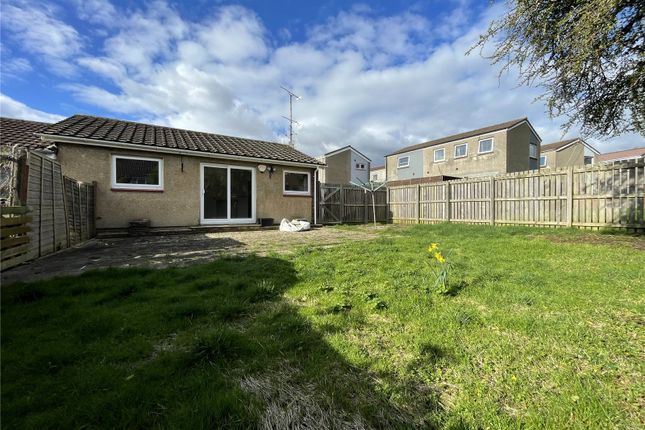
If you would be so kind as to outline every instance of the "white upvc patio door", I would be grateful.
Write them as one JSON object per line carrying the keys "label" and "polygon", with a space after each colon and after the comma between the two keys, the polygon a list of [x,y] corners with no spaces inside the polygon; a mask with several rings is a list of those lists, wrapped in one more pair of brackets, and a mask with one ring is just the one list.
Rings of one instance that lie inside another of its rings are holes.
{"label": "white upvc patio door", "polygon": [[200,224],[233,224],[252,223],[256,222],[256,192],[255,169],[248,167],[202,163],[200,175],[201,205]]}

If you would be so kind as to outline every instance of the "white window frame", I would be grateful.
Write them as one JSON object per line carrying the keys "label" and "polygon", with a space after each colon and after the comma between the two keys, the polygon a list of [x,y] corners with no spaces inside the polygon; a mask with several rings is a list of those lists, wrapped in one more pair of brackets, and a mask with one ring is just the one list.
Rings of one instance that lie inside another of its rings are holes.
{"label": "white window frame", "polygon": [[[112,189],[132,190],[149,191],[164,191],[164,162],[163,158],[153,158],[127,155],[113,154],[112,159],[111,186]],[[117,159],[122,159],[139,160],[157,162],[158,166],[159,184],[139,184],[117,183],[117,177],[116,169]]]}
{"label": "white window frame", "polygon": [[[408,155],[406,156],[401,156],[397,158],[397,168],[399,169],[404,168],[408,168],[410,165],[410,156]],[[408,161],[403,165],[401,164],[401,160],[402,160],[405,159]]]}
{"label": "white window frame", "polygon": [[[256,198],[257,194],[256,187],[256,173],[255,168],[246,166],[206,163],[200,163],[200,225],[227,224],[248,224],[256,222]],[[227,214],[226,218],[205,218],[205,205],[204,198],[205,194],[204,169],[210,167],[224,169],[227,171],[227,188],[226,192],[227,198]],[[251,194],[252,203],[251,210],[251,218],[231,218],[231,169],[240,170],[247,170],[251,172],[251,179],[252,183]]]}
{"label": "white window frame", "polygon": [[[539,166],[542,167],[547,167],[547,163],[546,156],[544,155],[540,155],[539,160]],[[543,160],[544,162],[544,163],[542,162]]]}
{"label": "white window frame", "polygon": [[[455,159],[464,158],[468,156],[468,144],[466,143],[461,144],[455,145],[454,150],[454,157]],[[466,149],[464,155],[457,155],[457,148],[459,148],[460,147],[465,147]]]}
{"label": "white window frame", "polygon": [[366,170],[366,163],[355,162],[355,168],[358,170]]}
{"label": "white window frame", "polygon": [[[539,155],[538,157],[539,151],[539,149],[537,143],[530,142],[529,145],[529,158],[536,159],[540,160],[539,159]],[[531,153],[531,147],[534,147],[535,149],[535,156],[532,156]]]}
{"label": "white window frame", "polygon": [[[284,170],[283,173],[283,195],[304,196],[311,196],[311,172],[301,171]],[[307,175],[307,191],[286,191],[286,175],[287,173]]]}
{"label": "white window frame", "polygon": [[[478,154],[485,154],[494,152],[494,139],[495,138],[492,137],[488,138],[480,139],[478,142]],[[481,143],[488,140],[492,141],[491,142],[491,149],[487,151],[481,151]]]}
{"label": "white window frame", "polygon": [[[433,159],[435,163],[438,162],[444,162],[446,159],[446,153],[445,148],[438,148],[433,151]],[[437,154],[440,150],[442,153],[443,154],[441,159],[437,159]]]}

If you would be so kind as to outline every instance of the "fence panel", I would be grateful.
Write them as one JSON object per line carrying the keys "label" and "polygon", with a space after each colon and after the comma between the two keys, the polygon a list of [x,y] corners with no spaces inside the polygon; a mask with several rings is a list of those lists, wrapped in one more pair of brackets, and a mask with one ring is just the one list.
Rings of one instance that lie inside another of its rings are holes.
{"label": "fence panel", "polygon": [[0,270],[6,270],[28,260],[30,255],[30,238],[29,233],[31,229],[28,224],[32,220],[28,213],[28,208],[17,206],[5,206],[0,208]]}
{"label": "fence panel", "polygon": [[611,164],[592,165],[576,168],[523,172],[491,177],[392,187],[387,189],[391,215],[390,220],[396,223],[418,223],[451,222],[478,224],[484,223],[505,225],[564,226],[584,228],[616,227],[637,230],[645,230],[645,158],[633,161]]}
{"label": "fence panel", "polygon": [[[21,177],[6,182],[15,188],[25,186],[25,193],[12,189],[8,194],[11,198],[11,205],[20,206],[29,211],[29,231],[24,234],[27,239],[21,239],[28,248],[26,253],[20,254],[22,261],[40,257],[81,242],[94,236],[95,231],[94,220],[94,207],[95,185],[82,183],[62,175],[61,165],[57,161],[34,152],[30,152],[19,162],[25,162],[25,167],[10,169]],[[13,267],[4,263],[5,256],[13,256],[17,250],[6,251],[2,248],[3,269]],[[3,215],[3,223],[7,222]],[[15,238],[11,237],[13,243]]]}

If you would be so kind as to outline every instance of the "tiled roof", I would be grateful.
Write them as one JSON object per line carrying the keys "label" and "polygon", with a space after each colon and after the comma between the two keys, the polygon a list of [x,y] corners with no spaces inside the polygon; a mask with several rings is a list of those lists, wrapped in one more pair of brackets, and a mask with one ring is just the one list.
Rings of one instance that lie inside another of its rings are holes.
{"label": "tiled roof", "polygon": [[56,137],[68,137],[128,144],[149,147],[177,149],[205,153],[227,155],[311,164],[322,164],[315,159],[285,144],[180,129],[99,117],[84,115],[75,115],[47,128],[43,134],[52,136],[48,140],[56,141]]}
{"label": "tiled roof", "polygon": [[376,170],[385,169],[385,165],[380,165],[372,167],[371,166],[371,170]]}
{"label": "tiled roof", "polygon": [[5,146],[11,146],[18,145],[26,149],[35,149],[44,148],[50,144],[42,141],[39,137],[34,134],[43,131],[52,124],[47,123],[25,120],[2,117],[0,117],[0,145]]}
{"label": "tiled roof", "polygon": [[411,151],[437,145],[481,135],[490,133],[510,128],[529,120],[525,117],[497,124],[474,130],[452,135],[438,139],[406,147],[387,155],[394,155]]}
{"label": "tiled roof", "polygon": [[608,153],[598,155],[597,158],[600,161],[608,161],[625,159],[632,158],[636,158],[645,156],[645,147],[636,148]]}
{"label": "tiled roof", "polygon": [[544,145],[541,145],[540,151],[543,152],[547,152],[559,149],[575,141],[580,140],[579,138],[572,138],[574,139],[570,139],[552,143]]}

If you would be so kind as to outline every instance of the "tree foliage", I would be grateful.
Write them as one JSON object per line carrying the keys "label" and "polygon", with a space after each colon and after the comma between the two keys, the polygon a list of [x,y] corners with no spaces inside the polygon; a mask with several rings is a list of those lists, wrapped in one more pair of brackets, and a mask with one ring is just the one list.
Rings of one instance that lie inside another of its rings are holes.
{"label": "tree foliage", "polygon": [[[568,118],[565,130],[578,123],[585,135],[610,136],[635,131],[645,136],[645,0],[507,0],[508,12],[500,18],[492,21],[488,29],[468,52],[478,48],[483,56],[502,66],[500,74],[511,69],[518,69],[521,84],[542,86],[546,90],[542,96],[552,117],[564,115]],[[491,44],[494,49],[488,54],[483,51]]]}

